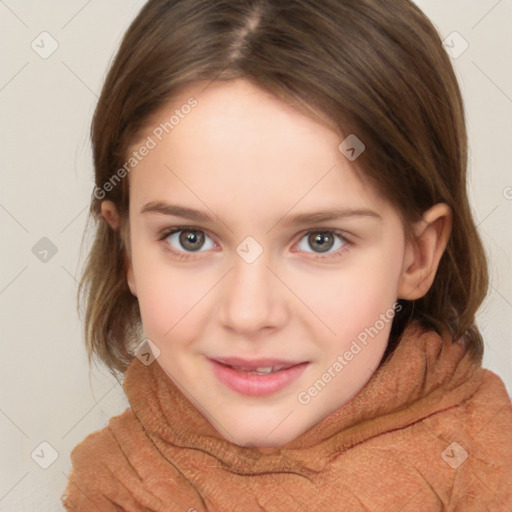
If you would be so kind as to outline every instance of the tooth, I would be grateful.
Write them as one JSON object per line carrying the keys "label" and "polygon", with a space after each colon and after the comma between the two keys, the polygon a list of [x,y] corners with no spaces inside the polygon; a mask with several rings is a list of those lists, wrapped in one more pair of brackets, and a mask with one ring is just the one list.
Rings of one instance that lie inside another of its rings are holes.
{"label": "tooth", "polygon": [[264,375],[271,373],[274,373],[283,369],[289,368],[286,366],[264,367],[261,367],[251,370],[238,367],[230,366],[234,369],[241,372],[257,374]]}
{"label": "tooth", "polygon": [[243,369],[239,367],[231,367],[234,369],[241,372],[249,373],[262,374],[262,375],[271,373],[276,370],[272,367],[260,367],[253,370],[245,369]]}
{"label": "tooth", "polygon": [[256,368],[255,372],[262,374],[267,374],[272,372],[273,368],[271,367],[259,367],[261,368]]}

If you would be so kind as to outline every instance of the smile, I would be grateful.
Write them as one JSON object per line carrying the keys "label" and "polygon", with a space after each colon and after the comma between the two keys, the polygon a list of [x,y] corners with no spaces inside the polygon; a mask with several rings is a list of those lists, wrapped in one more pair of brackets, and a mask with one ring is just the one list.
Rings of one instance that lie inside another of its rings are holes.
{"label": "smile", "polygon": [[263,366],[254,368],[234,367],[209,358],[214,373],[220,382],[221,382],[232,390],[244,395],[251,396],[267,396],[277,392],[289,385],[298,378],[309,364],[308,362],[290,365]]}

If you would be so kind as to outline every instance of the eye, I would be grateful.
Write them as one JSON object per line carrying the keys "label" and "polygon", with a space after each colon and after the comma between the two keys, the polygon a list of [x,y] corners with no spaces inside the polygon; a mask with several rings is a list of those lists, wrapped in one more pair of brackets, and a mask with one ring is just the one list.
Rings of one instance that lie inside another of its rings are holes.
{"label": "eye", "polygon": [[[202,230],[190,227],[184,227],[180,226],[172,229],[165,232],[161,238],[161,240],[166,242],[169,250],[180,253],[197,252],[202,252],[201,249],[207,250],[215,247],[215,244]],[[206,244],[206,248],[204,247],[206,239],[210,240],[210,245]]]}
{"label": "eye", "polygon": [[[350,244],[342,235],[341,233],[330,230],[317,230],[315,231],[310,231],[304,235],[298,245],[299,249],[306,252],[312,252],[320,256],[325,253],[329,255],[326,257],[334,256],[339,249],[345,250]],[[313,251],[308,250],[307,246],[312,247]],[[335,249],[329,253],[331,249]]]}
{"label": "eye", "polygon": [[[176,226],[176,227],[168,229],[159,237],[159,240],[164,243],[164,249],[170,252],[172,256],[178,258],[183,261],[194,257],[194,253],[203,252],[213,248],[217,247],[216,243],[201,229],[190,226]],[[300,251],[313,253],[316,260],[340,257],[352,244],[342,233],[334,230],[321,229],[317,229],[308,232],[303,235],[297,246]],[[314,249],[309,251],[308,246]]]}

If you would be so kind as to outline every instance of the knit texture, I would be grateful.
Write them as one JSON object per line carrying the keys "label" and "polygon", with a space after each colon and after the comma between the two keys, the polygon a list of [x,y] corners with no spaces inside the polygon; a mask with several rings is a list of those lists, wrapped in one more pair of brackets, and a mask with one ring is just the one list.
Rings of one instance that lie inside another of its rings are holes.
{"label": "knit texture", "polygon": [[92,512],[175,512],[213,511],[226,512],[342,511],[403,512],[512,512],[512,406],[502,380],[492,372],[471,361],[463,343],[453,342],[414,322],[406,328],[394,350],[355,397],[288,444],[263,454],[254,447],[241,447],[223,438],[163,371],[156,360],[147,366],[134,357],[125,375],[123,386],[131,407],[120,415],[112,418],[104,429],[89,434],[71,453],[72,469],[62,501],[67,511]]}

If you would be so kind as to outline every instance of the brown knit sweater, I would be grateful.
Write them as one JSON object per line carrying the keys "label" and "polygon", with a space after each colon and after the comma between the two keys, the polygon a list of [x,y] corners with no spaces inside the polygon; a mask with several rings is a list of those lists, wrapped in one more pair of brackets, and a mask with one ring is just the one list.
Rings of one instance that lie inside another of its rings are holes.
{"label": "brown knit sweater", "polygon": [[290,443],[264,454],[252,447],[241,447],[224,439],[169,379],[156,361],[147,367],[135,357],[126,372],[123,387],[131,405],[124,413],[111,419],[107,427],[90,434],[71,452],[72,470],[62,501],[67,511],[92,512],[171,512],[218,511],[225,512],[354,511],[418,512],[449,511],[456,512],[512,512],[512,406],[502,380],[495,374],[472,362],[461,343],[453,343],[413,323],[408,326],[395,350],[354,398]]}

